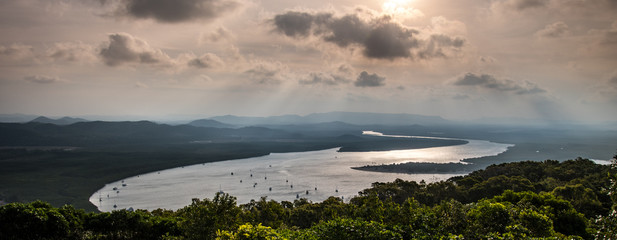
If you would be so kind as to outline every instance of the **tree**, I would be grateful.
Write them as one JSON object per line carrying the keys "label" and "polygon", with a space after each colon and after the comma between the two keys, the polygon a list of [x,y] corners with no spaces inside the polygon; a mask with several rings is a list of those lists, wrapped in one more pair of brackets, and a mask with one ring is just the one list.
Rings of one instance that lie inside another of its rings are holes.
{"label": "tree", "polygon": [[215,239],[217,230],[234,230],[238,225],[241,209],[236,206],[236,198],[224,193],[216,193],[216,194],[212,201],[208,199],[201,200],[197,199],[193,199],[192,204],[180,210],[179,211],[179,215],[184,219],[180,222],[180,226],[188,239]]}
{"label": "tree", "polygon": [[4,206],[0,207],[0,239],[72,239],[70,224],[63,215],[59,212],[57,208],[53,208],[50,204],[40,201],[36,201],[28,204],[20,203],[11,203]]}
{"label": "tree", "polygon": [[595,238],[598,239],[608,240],[611,239],[617,239],[617,153],[611,160],[610,169],[608,177],[609,177],[611,183],[609,187],[607,192],[612,202],[612,208],[610,212],[605,216],[599,216],[595,221],[598,230],[595,234]]}

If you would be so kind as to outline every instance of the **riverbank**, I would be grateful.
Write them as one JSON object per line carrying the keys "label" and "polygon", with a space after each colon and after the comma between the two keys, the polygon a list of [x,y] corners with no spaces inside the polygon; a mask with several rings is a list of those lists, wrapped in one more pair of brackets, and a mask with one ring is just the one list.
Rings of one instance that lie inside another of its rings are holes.
{"label": "riverbank", "polygon": [[293,141],[233,141],[200,143],[140,145],[136,143],[121,146],[83,147],[68,151],[63,148],[25,148],[15,147],[0,149],[0,198],[7,202],[27,202],[37,200],[43,200],[55,206],[70,204],[88,211],[98,211],[88,200],[91,194],[109,183],[130,177],[157,171],[189,165],[262,156],[272,153],[299,152],[328,149],[342,146],[365,151],[375,151],[377,146],[381,148],[391,145],[390,149],[401,149],[425,147],[403,139],[391,139],[387,140],[371,137],[355,135],[345,135],[340,137],[322,138],[299,138]]}

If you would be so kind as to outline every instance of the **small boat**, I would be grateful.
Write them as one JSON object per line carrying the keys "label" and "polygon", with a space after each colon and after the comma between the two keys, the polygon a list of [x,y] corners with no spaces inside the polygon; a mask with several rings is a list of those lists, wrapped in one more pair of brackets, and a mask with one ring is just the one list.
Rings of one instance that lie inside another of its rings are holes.
{"label": "small boat", "polygon": [[306,189],[306,195],[310,194],[309,193],[308,189],[307,191]]}
{"label": "small boat", "polygon": [[244,181],[240,180],[240,184],[241,183]]}
{"label": "small boat", "polygon": [[269,191],[272,191],[272,187],[271,188],[270,186]]}
{"label": "small boat", "polygon": [[299,194],[298,195],[297,193],[296,198],[299,198]]}
{"label": "small boat", "polygon": [[115,203],[113,206],[114,209],[118,207],[117,206]]}
{"label": "small boat", "polygon": [[124,183],[123,182],[122,187],[126,187],[128,185]]}
{"label": "small boat", "polygon": [[231,173],[232,177],[234,174],[232,171]]}
{"label": "small boat", "polygon": [[116,187],[113,188],[114,191],[119,189]]}

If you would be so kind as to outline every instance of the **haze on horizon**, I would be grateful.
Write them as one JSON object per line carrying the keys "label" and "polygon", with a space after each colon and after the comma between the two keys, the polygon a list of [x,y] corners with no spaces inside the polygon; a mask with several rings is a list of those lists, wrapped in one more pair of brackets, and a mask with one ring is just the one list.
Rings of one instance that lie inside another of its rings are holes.
{"label": "haze on horizon", "polygon": [[504,117],[592,122],[615,121],[617,111],[617,2],[612,0],[429,0],[298,1],[293,0],[21,0],[0,2],[0,114],[17,113],[56,116],[113,115],[158,116],[181,115],[234,115],[259,116],[337,111],[407,113],[441,116],[450,119],[468,119]]}

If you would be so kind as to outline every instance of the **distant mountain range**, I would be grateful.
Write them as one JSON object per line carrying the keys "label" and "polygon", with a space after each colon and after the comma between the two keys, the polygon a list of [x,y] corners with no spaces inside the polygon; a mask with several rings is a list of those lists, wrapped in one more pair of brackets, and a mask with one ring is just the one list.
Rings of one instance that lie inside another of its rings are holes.
{"label": "distant mountain range", "polygon": [[187,125],[181,125],[175,126],[144,121],[130,122],[116,122],[91,121],[87,122],[80,122],[68,125],[62,125],[38,122],[18,123],[0,123],[0,146],[101,146],[106,145],[180,143],[207,141],[254,141],[278,139],[296,139],[298,135],[280,130],[257,127],[246,127],[234,129],[203,127],[198,127]]}
{"label": "distant mountain range", "polygon": [[208,118],[226,124],[241,126],[260,125],[289,125],[312,124],[316,124],[334,122],[339,122],[356,125],[397,125],[401,126],[412,125],[438,125],[451,124],[451,122],[440,117],[436,116],[428,116],[412,114],[397,114],[375,113],[345,112],[331,112],[327,113],[315,113],[304,116],[294,115],[288,115],[265,117],[248,117],[228,115]]}

